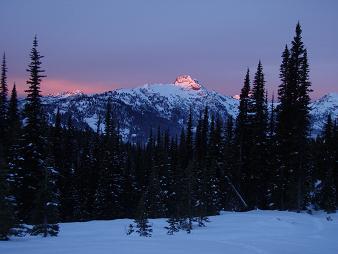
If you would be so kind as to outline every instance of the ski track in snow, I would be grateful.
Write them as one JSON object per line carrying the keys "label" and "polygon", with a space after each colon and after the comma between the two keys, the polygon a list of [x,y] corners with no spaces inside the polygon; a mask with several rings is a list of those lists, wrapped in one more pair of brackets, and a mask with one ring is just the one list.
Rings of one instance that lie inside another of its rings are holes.
{"label": "ski track in snow", "polygon": [[224,212],[219,216],[210,217],[210,221],[205,228],[194,228],[190,235],[182,231],[172,236],[166,234],[164,227],[166,224],[165,219],[155,219],[149,220],[153,226],[153,236],[149,238],[142,238],[135,234],[127,236],[125,231],[132,220],[127,219],[107,221],[98,221],[67,223],[60,224],[61,231],[59,236],[46,238],[34,237],[15,238],[7,242],[0,242],[0,254],[78,254],[109,254],[113,253],[124,254],[166,254],[170,253],[177,254],[222,254],[243,254],[247,253],[258,254],[294,254],[298,253],[317,254],[338,254],[338,214],[329,215],[333,221],[327,221],[325,212],[316,212],[312,215],[301,213],[256,210],[242,213]]}

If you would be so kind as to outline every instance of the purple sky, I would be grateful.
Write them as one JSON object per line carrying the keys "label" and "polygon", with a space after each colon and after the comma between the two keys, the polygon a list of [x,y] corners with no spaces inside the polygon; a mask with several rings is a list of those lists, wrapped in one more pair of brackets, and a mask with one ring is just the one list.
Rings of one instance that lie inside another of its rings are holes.
{"label": "purple sky", "polygon": [[231,1],[203,0],[133,0],[110,1],[98,0],[59,0],[55,1],[49,0],[1,0],[0,31],[1,31],[0,50],[6,52],[10,82],[16,81],[20,91],[24,90],[27,77],[25,70],[29,61],[29,53],[34,35],[37,34],[40,44],[40,52],[44,55],[43,64],[48,76],[42,86],[45,93],[66,90],[81,89],[87,92],[97,92],[122,87],[132,87],[148,83],[166,83],[174,81],[177,75],[188,74],[197,79],[208,88],[230,95],[239,94],[247,66],[254,72],[260,58],[264,67],[269,92],[277,91],[280,60],[280,56],[285,44],[292,40],[296,23],[300,20],[303,30],[303,38],[307,48],[310,60],[310,75],[314,91],[311,97],[316,98],[328,92],[338,92],[338,0],[274,0],[254,0]]}

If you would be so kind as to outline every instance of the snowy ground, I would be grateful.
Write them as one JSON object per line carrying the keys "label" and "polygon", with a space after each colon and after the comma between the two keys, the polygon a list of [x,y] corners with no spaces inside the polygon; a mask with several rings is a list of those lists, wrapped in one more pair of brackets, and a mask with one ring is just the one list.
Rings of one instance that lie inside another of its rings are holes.
{"label": "snowy ground", "polygon": [[226,212],[220,216],[210,217],[211,221],[206,228],[197,228],[189,235],[182,231],[172,236],[166,234],[166,230],[163,228],[166,224],[164,219],[151,220],[154,232],[152,238],[142,238],[136,235],[127,236],[125,232],[130,220],[98,221],[79,223],[67,223],[61,224],[61,231],[59,237],[43,239],[39,237],[31,237],[17,238],[7,242],[0,242],[0,254],[78,254],[111,254],[115,253],[122,254],[132,254],[136,253],[157,254],[177,253],[210,254],[218,253],[227,254],[239,253],[243,254],[266,253],[278,254],[299,253],[316,254],[320,253],[327,254],[338,254],[338,214],[331,215],[332,221],[326,219],[327,215],[323,213],[312,215],[287,212],[267,211],[253,211],[244,213],[236,213]]}

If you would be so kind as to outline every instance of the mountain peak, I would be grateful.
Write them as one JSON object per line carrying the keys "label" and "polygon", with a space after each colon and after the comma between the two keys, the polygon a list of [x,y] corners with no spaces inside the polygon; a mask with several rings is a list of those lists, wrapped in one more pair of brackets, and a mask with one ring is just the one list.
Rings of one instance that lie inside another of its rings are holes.
{"label": "mountain peak", "polygon": [[197,80],[193,79],[192,78],[191,76],[187,75],[181,75],[177,77],[174,83],[176,85],[186,89],[200,90],[201,88],[201,86]]}

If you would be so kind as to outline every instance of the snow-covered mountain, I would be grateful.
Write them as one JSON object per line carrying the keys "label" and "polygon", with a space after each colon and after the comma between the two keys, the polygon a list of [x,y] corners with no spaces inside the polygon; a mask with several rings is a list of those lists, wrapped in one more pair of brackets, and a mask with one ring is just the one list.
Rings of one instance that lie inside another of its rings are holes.
{"label": "snow-covered mountain", "polygon": [[50,94],[46,96],[48,97],[51,97],[64,98],[72,96],[80,95],[84,95],[83,91],[82,91],[78,89],[77,90],[71,91],[65,91],[54,94]]}
{"label": "snow-covered mountain", "polygon": [[[120,89],[99,94],[91,95],[86,95],[79,91],[62,93],[43,97],[43,102],[51,122],[53,122],[55,113],[58,107],[63,114],[63,120],[65,123],[69,114],[72,114],[75,124],[80,127],[88,126],[97,131],[97,125],[99,118],[103,119],[106,105],[109,97],[112,102],[116,116],[120,121],[120,129],[125,140],[143,141],[148,135],[151,128],[156,129],[159,125],[162,130],[169,129],[171,135],[179,134],[182,128],[185,124],[191,108],[195,121],[207,105],[211,113],[217,113],[225,118],[229,114],[236,116],[237,114],[238,100],[231,97],[222,95],[214,91],[209,91],[196,80],[187,75],[183,75],[176,78],[175,82],[168,84],[147,84],[140,87],[129,89]],[[103,123],[99,126],[103,129]]]}
{"label": "snow-covered mountain", "polygon": [[[237,98],[223,95],[214,91],[209,91],[201,84],[187,75],[183,75],[176,78],[175,82],[168,84],[147,84],[140,87],[129,89],[120,89],[99,94],[91,95],[87,95],[79,91],[61,93],[56,95],[50,95],[43,97],[43,102],[51,122],[53,122],[55,113],[58,107],[63,115],[64,123],[70,113],[78,127],[90,127],[96,131],[98,127],[99,118],[103,119],[106,105],[108,98],[111,98],[116,116],[119,120],[120,124],[120,129],[125,140],[144,141],[148,135],[151,128],[156,129],[159,125],[161,129],[169,129],[171,135],[179,134],[181,129],[185,124],[191,108],[195,121],[207,105],[211,113],[218,114],[225,119],[229,113],[235,118],[238,112],[238,106],[239,102]],[[338,94],[332,93],[312,103],[312,108],[311,112],[313,129],[312,134],[315,135],[319,133],[329,113],[336,117],[338,116]],[[99,129],[103,129],[103,124],[101,124]]]}
{"label": "snow-covered mountain", "polygon": [[312,128],[312,134],[315,135],[319,133],[322,129],[327,119],[327,117],[330,113],[334,120],[338,118],[338,93],[330,93],[315,101],[311,104],[311,108]]}

